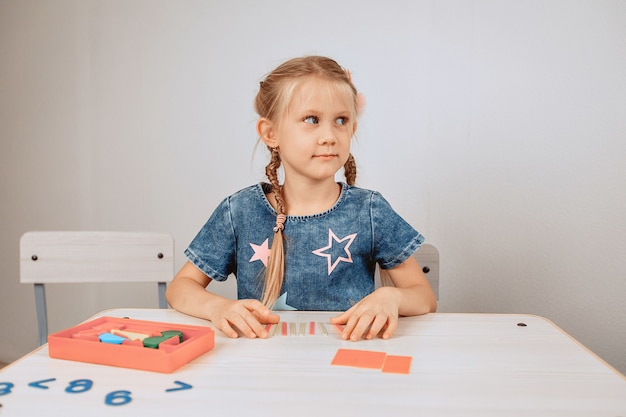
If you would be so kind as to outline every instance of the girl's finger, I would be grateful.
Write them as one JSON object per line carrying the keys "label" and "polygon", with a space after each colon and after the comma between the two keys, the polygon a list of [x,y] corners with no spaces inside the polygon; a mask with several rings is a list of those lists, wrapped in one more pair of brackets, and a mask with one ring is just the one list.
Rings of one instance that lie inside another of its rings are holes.
{"label": "girl's finger", "polygon": [[398,317],[389,317],[387,321],[387,324],[386,328],[383,333],[382,338],[385,339],[389,339],[394,333],[397,327],[398,323]]}
{"label": "girl's finger", "polygon": [[333,324],[346,324],[348,321],[354,310],[356,305],[354,306],[342,313],[338,316],[331,318],[330,321]]}
{"label": "girl's finger", "polygon": [[246,323],[250,329],[249,337],[254,338],[256,337],[265,338],[269,335],[264,325],[262,325],[254,314],[250,314],[250,315],[245,317]]}
{"label": "girl's finger", "polygon": [[229,325],[234,327],[241,332],[244,336],[251,338],[256,338],[256,333],[253,328],[256,322],[258,326],[258,321],[246,308],[233,311],[225,318],[229,323]]}
{"label": "girl's finger", "polygon": [[349,325],[352,320],[353,324],[350,329],[346,325],[346,330],[349,330],[349,338],[354,342],[358,341],[365,333],[369,327],[372,322],[374,318],[370,313],[366,313],[356,318],[354,314],[348,322]]}
{"label": "girl's finger", "polygon": [[229,337],[232,338],[238,338],[239,334],[238,333],[235,329],[234,330],[228,321],[229,320],[223,319],[218,323],[217,327],[225,334]]}
{"label": "girl's finger", "polygon": [[381,315],[377,315],[374,319],[370,327],[365,336],[365,339],[369,340],[377,336],[380,331],[383,327],[387,323],[388,319],[386,316]]}

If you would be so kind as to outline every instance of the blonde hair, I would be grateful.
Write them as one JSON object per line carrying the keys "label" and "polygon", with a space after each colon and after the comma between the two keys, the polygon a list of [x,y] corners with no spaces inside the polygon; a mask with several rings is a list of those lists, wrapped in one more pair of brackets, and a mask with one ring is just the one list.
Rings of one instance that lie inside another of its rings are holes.
{"label": "blonde hair", "polygon": [[[278,123],[280,118],[286,112],[296,87],[302,82],[305,77],[312,77],[333,82],[341,89],[345,88],[353,97],[353,114],[357,115],[357,90],[351,80],[350,73],[343,68],[335,61],[329,58],[320,56],[307,56],[289,60],[279,66],[267,75],[264,80],[260,82],[260,88],[255,100],[255,109],[259,116]],[[281,159],[277,148],[268,147],[270,154],[270,161],[265,169],[266,175],[272,186],[272,193],[276,201],[277,221],[269,258],[266,269],[262,297],[262,303],[271,308],[279,296],[283,284],[284,276],[285,252],[284,245],[283,224],[287,211],[286,204],[278,178],[278,170],[281,165]],[[344,166],[344,174],[349,185],[354,185],[356,178],[356,163],[351,153]]]}

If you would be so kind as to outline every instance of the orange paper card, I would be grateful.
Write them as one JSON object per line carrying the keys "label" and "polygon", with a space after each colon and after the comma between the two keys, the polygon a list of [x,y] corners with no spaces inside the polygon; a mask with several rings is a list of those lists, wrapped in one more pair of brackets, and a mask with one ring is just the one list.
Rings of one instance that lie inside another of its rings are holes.
{"label": "orange paper card", "polygon": [[411,356],[401,356],[387,355],[381,372],[392,373],[409,374],[410,370],[412,358]]}
{"label": "orange paper card", "polygon": [[331,363],[332,365],[345,366],[373,369],[381,369],[385,361],[386,356],[387,356],[385,352],[381,352],[349,349],[339,349]]}

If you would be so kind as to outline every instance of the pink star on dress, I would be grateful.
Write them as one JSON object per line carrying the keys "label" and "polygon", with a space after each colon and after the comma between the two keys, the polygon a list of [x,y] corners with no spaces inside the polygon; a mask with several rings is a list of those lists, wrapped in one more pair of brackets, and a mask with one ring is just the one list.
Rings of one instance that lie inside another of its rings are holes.
{"label": "pink star on dress", "polygon": [[[349,248],[353,242],[357,235],[356,233],[349,235],[339,239],[331,229],[329,229],[328,245],[319,249],[313,251],[314,254],[323,257],[327,257],[328,267],[328,275],[330,275],[337,266],[339,262],[343,262],[352,263],[352,257]],[[333,247],[333,241],[339,243],[346,241],[348,241],[343,248],[347,256],[346,257],[338,256],[333,263],[332,259],[332,255],[329,253],[323,253]]]}
{"label": "pink star on dress", "polygon": [[266,268],[267,266],[267,262],[269,258],[271,250],[269,246],[268,238],[260,245],[256,245],[250,242],[250,245],[254,251],[254,255],[250,258],[249,262],[252,262],[256,260],[260,260]]}

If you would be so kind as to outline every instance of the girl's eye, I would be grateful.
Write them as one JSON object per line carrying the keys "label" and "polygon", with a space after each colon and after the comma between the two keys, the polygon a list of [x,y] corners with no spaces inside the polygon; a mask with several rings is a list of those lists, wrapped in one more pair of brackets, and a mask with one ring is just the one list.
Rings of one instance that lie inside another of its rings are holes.
{"label": "girl's eye", "polygon": [[314,116],[306,116],[303,121],[306,123],[311,124],[318,124],[319,120],[318,121],[318,117]]}
{"label": "girl's eye", "polygon": [[339,125],[344,125],[348,123],[348,118],[346,117],[340,117],[336,119],[336,123]]}

